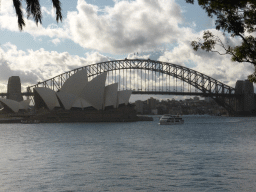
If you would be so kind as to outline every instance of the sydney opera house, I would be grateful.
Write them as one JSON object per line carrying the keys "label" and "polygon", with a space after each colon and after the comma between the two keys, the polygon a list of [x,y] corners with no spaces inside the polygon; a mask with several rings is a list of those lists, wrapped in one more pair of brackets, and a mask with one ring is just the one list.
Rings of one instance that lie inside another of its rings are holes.
{"label": "sydney opera house", "polygon": [[[103,73],[97,76],[90,81],[88,81],[86,70],[81,70],[76,73],[67,79],[59,91],[56,92],[46,87],[37,87],[33,89],[35,106],[34,107],[37,112],[33,118],[37,118],[43,121],[49,122],[54,121],[66,122],[79,121],[124,121],[128,119],[132,119],[136,117],[133,107],[128,104],[132,91],[128,90],[118,91],[118,83],[111,84],[106,86],[107,72]],[[21,101],[17,101],[9,99],[0,99],[0,102],[6,111],[14,113],[29,109],[30,100]]]}
{"label": "sydney opera house", "polygon": [[43,87],[38,87],[34,89],[35,109],[46,108],[52,110],[60,107],[66,110],[70,110],[72,108],[78,108],[83,109],[92,107],[98,110],[103,110],[108,107],[118,108],[119,105],[124,104],[128,104],[132,91],[128,90],[124,91],[118,91],[118,84],[116,83],[106,86],[105,85],[107,73],[103,73],[99,75],[93,79],[89,82],[88,81],[87,75],[85,70],[82,70],[69,77],[63,85],[60,91],[56,92],[50,89]]}
{"label": "sydney opera house", "polygon": [[4,111],[11,113],[16,113],[23,110],[27,110],[29,108],[29,104],[31,100],[27,100],[18,102],[14,100],[8,99],[4,99],[0,98],[0,102],[3,107],[4,107]]}

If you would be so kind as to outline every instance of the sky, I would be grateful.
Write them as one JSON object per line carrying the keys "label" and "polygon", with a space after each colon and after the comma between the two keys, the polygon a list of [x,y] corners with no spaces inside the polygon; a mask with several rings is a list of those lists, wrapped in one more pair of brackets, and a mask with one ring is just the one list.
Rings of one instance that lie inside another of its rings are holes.
{"label": "sky", "polygon": [[[235,87],[236,80],[245,80],[253,71],[253,66],[247,63],[235,63],[230,60],[230,56],[221,56],[215,53],[209,53],[202,51],[194,51],[191,46],[191,41],[201,37],[205,30],[212,31],[215,35],[219,35],[223,41],[231,45],[235,45],[239,44],[240,40],[228,36],[223,37],[221,32],[215,30],[214,18],[209,18],[203,9],[196,4],[193,5],[185,3],[185,0],[60,0],[62,9],[63,21],[59,23],[56,22],[55,15],[51,0],[40,0],[43,16],[42,23],[37,26],[33,20],[25,18],[26,25],[23,31],[19,30],[15,13],[13,6],[12,1],[1,1],[0,14],[0,92],[6,92],[6,87],[9,77],[14,76],[20,76],[23,92],[27,86],[33,85],[40,81],[44,81],[61,73],[83,66],[105,61],[129,58],[138,58],[155,60],[172,63],[188,67],[214,78],[230,86]],[[223,52],[220,48],[216,47],[216,50]],[[145,99],[150,96],[144,96],[140,99]],[[171,98],[176,96],[167,96]]]}

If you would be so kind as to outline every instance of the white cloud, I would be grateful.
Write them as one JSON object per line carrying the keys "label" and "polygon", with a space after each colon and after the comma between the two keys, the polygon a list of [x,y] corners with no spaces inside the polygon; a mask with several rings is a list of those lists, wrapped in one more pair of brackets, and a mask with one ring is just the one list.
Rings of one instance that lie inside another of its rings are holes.
{"label": "white cloud", "polygon": [[88,53],[88,52],[84,55],[86,55],[86,60],[88,64],[93,64],[107,61],[114,60],[111,58],[103,55],[98,52],[96,52]]}
{"label": "white cloud", "polygon": [[53,44],[57,45],[61,42],[60,39],[56,38],[57,39],[53,39],[52,42]]}
{"label": "white cloud", "polygon": [[83,0],[78,0],[77,7],[78,12],[68,12],[67,21],[70,31],[72,40],[83,47],[110,53],[121,54],[132,52],[152,50],[163,43],[174,42],[181,32],[181,30],[178,25],[182,21],[182,17],[180,7],[172,0],[168,1],[164,0],[154,1],[156,0],[138,0],[129,2],[127,1],[116,1],[115,7],[107,7],[103,10],[105,14],[99,14],[99,7],[87,3]]}
{"label": "white cloud", "polygon": [[[220,55],[216,53],[211,53],[200,50],[196,51],[193,50],[190,44],[192,40],[195,40],[197,36],[201,37],[203,32],[198,33],[200,34],[192,34],[186,38],[191,40],[179,41],[179,45],[170,51],[166,51],[162,56],[160,56],[158,60],[186,66],[207,75],[233,87],[235,87],[236,80],[242,80],[247,79],[247,76],[251,74],[254,69],[252,65],[248,63],[239,63],[231,61],[231,56],[227,55]],[[210,30],[215,34],[219,36],[223,42],[225,41],[232,45],[236,45],[240,40],[229,37],[223,37],[221,32],[214,30]],[[216,47],[216,50],[224,52],[220,47]]]}
{"label": "white cloud", "polygon": [[[9,77],[12,76],[20,76],[23,88],[35,84],[39,81],[43,81],[65,72],[76,68],[95,63],[111,60],[111,58],[104,56],[97,52],[90,53],[86,53],[86,57],[73,56],[66,52],[60,53],[53,51],[49,52],[42,49],[36,51],[30,50],[24,51],[18,50],[16,46],[10,43],[3,45],[3,48],[0,48],[0,85],[2,84],[6,85]],[[6,92],[6,88],[5,90],[1,90],[1,92]]]}
{"label": "white cloud", "polygon": [[[24,31],[36,37],[44,36],[48,36],[52,38],[52,43],[56,44],[60,43],[62,38],[72,39],[76,43],[85,48],[113,54],[128,54],[128,58],[155,59],[156,56],[160,60],[191,67],[196,70],[219,80],[229,85],[234,86],[237,79],[246,79],[248,75],[253,72],[253,68],[250,64],[230,62],[230,56],[220,56],[216,54],[200,51],[196,52],[192,50],[190,42],[198,37],[202,37],[202,32],[198,33],[193,32],[192,28],[179,27],[183,24],[181,8],[174,0],[145,0],[123,1],[115,0],[115,5],[112,7],[105,7],[102,11],[97,6],[89,4],[84,0],[77,0],[77,11],[68,12],[66,20],[64,19],[62,27],[52,24],[45,27],[41,25],[37,26],[33,21],[25,19],[26,25]],[[0,50],[1,56],[0,62],[3,75],[1,81],[13,74],[18,74],[22,76],[29,85],[52,77],[65,71],[89,64],[110,60],[112,59],[95,51],[85,54],[85,58],[71,55],[67,52],[59,53],[54,51],[50,52],[43,49],[35,51],[29,50],[27,51],[17,50],[17,47],[11,44],[7,44]],[[2,29],[7,29],[14,32],[18,32],[17,18],[14,11],[11,1],[3,1],[1,5],[0,20],[0,25]],[[148,51],[160,50],[160,46],[174,44],[172,50],[163,52],[157,51],[155,56]],[[231,45],[235,45],[239,43],[239,39],[233,39],[229,37],[222,37],[222,41],[227,41]],[[43,13],[47,15],[54,15],[52,10],[42,7]],[[211,29],[216,35],[221,35],[220,32]],[[196,23],[191,23],[192,27]],[[137,52],[146,54],[136,54]]]}
{"label": "white cloud", "polygon": [[[59,27],[55,24],[52,24],[46,27],[44,27],[40,24],[36,25],[36,23],[32,20],[26,18],[26,15],[25,10],[23,10],[24,14],[24,20],[26,25],[23,29],[23,32],[26,32],[34,36],[48,36],[52,38],[56,37],[61,38],[69,38],[69,34],[68,29]],[[1,30],[2,29],[6,29],[13,32],[19,32],[18,24],[17,21],[17,17],[14,10],[13,6],[12,1],[1,1],[0,23]],[[41,11],[45,14],[52,14],[52,12],[48,11],[44,6]]]}
{"label": "white cloud", "polygon": [[40,9],[42,10],[42,14],[48,16],[48,15],[52,17],[54,20],[55,16],[55,8],[54,10],[53,6],[51,10],[49,10],[45,7],[44,6]]}
{"label": "white cloud", "polygon": [[[23,31],[32,35],[35,37],[46,36],[53,38],[52,42],[56,44],[59,39],[63,38],[70,39],[84,48],[115,54],[125,54],[133,52],[152,51],[166,43],[174,43],[186,33],[190,29],[178,27],[183,21],[180,6],[173,0],[157,0],[159,1],[151,0],[119,1],[115,1],[115,5],[112,7],[105,7],[102,11],[97,6],[89,4],[84,0],[77,0],[77,11],[68,12],[67,18],[64,18],[63,23],[59,26],[55,24],[51,24],[45,27],[40,24],[36,25],[34,21],[25,18],[26,26]],[[11,1],[4,1],[2,7],[5,11],[1,12],[0,21],[0,25],[2,29],[7,29],[13,32],[18,32],[17,18],[14,11]],[[44,15],[54,15],[53,9],[47,9],[46,7],[42,7],[42,11]]]}

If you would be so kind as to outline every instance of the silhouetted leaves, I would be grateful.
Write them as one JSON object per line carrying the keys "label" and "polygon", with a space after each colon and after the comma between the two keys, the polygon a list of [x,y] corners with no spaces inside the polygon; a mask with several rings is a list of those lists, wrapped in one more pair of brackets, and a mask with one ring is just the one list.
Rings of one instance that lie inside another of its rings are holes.
{"label": "silhouetted leaves", "polygon": [[[216,22],[215,20],[216,29],[222,31],[231,35],[231,37],[238,37],[242,40],[240,45],[233,47],[229,45],[222,42],[219,37],[215,36],[211,32],[207,31],[204,32],[203,39],[198,39],[198,41],[192,41],[191,44],[194,50],[202,49],[208,52],[217,52],[222,55],[228,54],[232,56],[232,61],[241,62],[249,62],[255,66],[255,71],[252,75],[248,76],[248,79],[253,82],[256,82],[256,40],[255,36],[256,28],[256,0],[198,0],[198,4],[207,12],[209,17],[216,17]],[[223,50],[223,53],[221,53],[214,48],[219,45]],[[187,3],[194,3],[194,0],[186,0]]]}
{"label": "silhouetted leaves", "polygon": [[23,17],[23,14],[21,8],[22,7],[21,4],[20,0],[13,0],[13,4],[16,12],[16,14],[18,18],[18,24],[21,31],[22,29],[22,27],[26,25],[25,24]]}
{"label": "silhouetted leaves", "polygon": [[[26,9],[27,17],[28,19],[31,15],[33,18],[33,19],[36,23],[38,26],[38,23],[42,23],[42,15],[41,8],[39,0],[26,0]],[[25,25],[25,23],[23,17],[21,0],[13,0],[13,4],[18,18],[18,25],[20,30],[22,30]],[[53,6],[56,10],[56,21],[58,22],[59,20],[62,21],[61,6],[61,4],[59,0],[52,0]]]}

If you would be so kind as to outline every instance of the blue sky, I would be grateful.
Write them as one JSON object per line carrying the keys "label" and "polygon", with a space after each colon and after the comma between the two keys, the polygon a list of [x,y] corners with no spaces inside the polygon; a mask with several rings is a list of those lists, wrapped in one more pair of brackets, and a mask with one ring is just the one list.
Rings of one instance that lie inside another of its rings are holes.
{"label": "blue sky", "polygon": [[[18,74],[21,78],[23,89],[27,86],[47,79],[69,70],[82,66],[108,60],[128,58],[134,58],[134,52],[139,53],[138,58],[148,58],[178,64],[189,67],[206,74],[223,82],[234,87],[237,79],[245,79],[251,73],[253,68],[248,64],[242,64],[232,63],[229,56],[221,56],[214,54],[201,51],[197,52],[193,51],[190,45],[191,41],[196,39],[201,36],[204,30],[210,30],[217,35],[221,36],[221,32],[214,30],[214,19],[208,17],[204,10],[200,8],[197,4],[193,5],[185,3],[185,0],[131,0],[127,1],[121,0],[61,0],[62,5],[63,23],[56,23],[54,12],[52,8],[51,0],[41,0],[43,16],[42,25],[36,26],[32,20],[26,20],[26,26],[23,31],[19,31],[13,6],[11,1],[2,1],[0,15],[0,50],[1,54],[0,59],[0,90],[5,93],[8,77]],[[228,37],[230,42],[234,44],[239,43],[239,39],[233,39]],[[216,49],[222,51],[218,47]]]}

